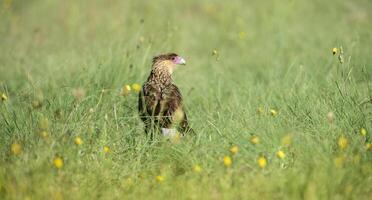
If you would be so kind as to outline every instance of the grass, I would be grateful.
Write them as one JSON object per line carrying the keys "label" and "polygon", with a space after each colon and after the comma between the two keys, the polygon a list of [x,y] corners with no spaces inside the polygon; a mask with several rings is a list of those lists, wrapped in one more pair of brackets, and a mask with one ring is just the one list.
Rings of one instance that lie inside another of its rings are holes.
{"label": "grass", "polygon": [[[372,151],[365,150],[372,131],[371,87],[372,59],[371,14],[372,4],[369,0],[346,1],[290,1],[224,1],[194,0],[179,2],[162,0],[158,1],[30,1],[4,0],[1,5],[0,24],[0,90],[7,98],[0,102],[0,199],[7,199],[272,199],[368,199],[372,193]],[[184,138],[178,143],[158,137],[152,142],[145,137],[142,124],[136,112],[137,94],[133,91],[128,95],[120,96],[123,85],[144,82],[149,72],[152,56],[166,52],[176,52],[186,58],[188,64],[175,72],[174,80],[182,91],[190,120],[197,136]],[[257,145],[250,142],[252,136],[258,137],[260,141]],[[368,130],[365,137],[358,134],[361,128]],[[337,54],[332,56],[333,47],[339,48]],[[278,115],[270,115],[270,109],[274,109]],[[230,156],[231,164],[226,163],[226,156]],[[285,156],[277,156],[279,149]]]}

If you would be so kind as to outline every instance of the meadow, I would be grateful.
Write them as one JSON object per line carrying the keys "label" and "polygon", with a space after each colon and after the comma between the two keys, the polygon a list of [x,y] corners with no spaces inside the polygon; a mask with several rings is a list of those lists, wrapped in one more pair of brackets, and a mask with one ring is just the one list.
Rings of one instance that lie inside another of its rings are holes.
{"label": "meadow", "polygon": [[[291,0],[244,1],[240,0],[222,1],[202,0],[172,1],[66,0],[62,1],[44,0],[23,1],[19,0],[1,0],[0,8],[0,199],[370,199],[372,195],[372,69],[372,2],[368,0],[297,1]],[[182,92],[189,119],[196,135],[170,139],[158,136],[151,142],[145,134],[137,112],[138,86],[144,82],[150,71],[152,56],[173,51],[186,59],[187,65],[178,67],[173,79]]]}

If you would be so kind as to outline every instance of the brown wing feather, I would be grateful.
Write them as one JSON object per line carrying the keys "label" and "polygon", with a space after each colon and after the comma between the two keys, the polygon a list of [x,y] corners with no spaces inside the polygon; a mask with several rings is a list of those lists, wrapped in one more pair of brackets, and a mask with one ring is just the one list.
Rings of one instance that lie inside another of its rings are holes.
{"label": "brown wing feather", "polygon": [[163,107],[162,108],[163,120],[161,125],[164,127],[168,128],[175,124],[172,122],[178,121],[175,115],[180,114],[178,113],[183,113],[182,104],[182,96],[178,88],[178,87],[173,84],[172,84],[166,88],[163,92],[163,96],[162,103]]}
{"label": "brown wing feather", "polygon": [[156,88],[150,85],[144,85],[141,92],[140,91],[138,106],[140,114],[148,117],[151,116],[157,116],[160,112],[159,102],[161,98],[161,96],[160,91]]}

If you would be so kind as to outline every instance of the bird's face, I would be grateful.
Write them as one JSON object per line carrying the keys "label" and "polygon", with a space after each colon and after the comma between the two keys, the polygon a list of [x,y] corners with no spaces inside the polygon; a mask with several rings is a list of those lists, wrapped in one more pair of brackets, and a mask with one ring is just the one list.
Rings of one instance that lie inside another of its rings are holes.
{"label": "bird's face", "polygon": [[171,60],[174,64],[179,65],[185,65],[186,63],[185,59],[177,55],[177,56],[172,57]]}
{"label": "bird's face", "polygon": [[172,74],[177,65],[185,65],[186,63],[185,59],[178,55],[174,53],[170,53],[168,54],[160,55],[153,58],[153,67],[154,67],[167,70],[170,74]]}

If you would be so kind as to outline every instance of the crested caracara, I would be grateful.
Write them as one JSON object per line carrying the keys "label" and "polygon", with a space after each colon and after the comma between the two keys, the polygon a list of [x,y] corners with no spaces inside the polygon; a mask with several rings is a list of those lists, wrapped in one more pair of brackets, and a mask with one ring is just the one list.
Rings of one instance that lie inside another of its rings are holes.
{"label": "crested caracara", "polygon": [[173,83],[172,76],[173,71],[177,68],[178,65],[185,65],[186,63],[183,58],[174,53],[170,53],[168,54],[160,55],[153,58],[151,73],[144,84],[139,94],[138,105],[139,114],[141,119],[145,125],[145,131],[147,135],[151,130],[151,139],[153,136],[153,131],[150,129],[160,129],[164,136],[174,136],[177,132],[177,130],[183,135],[188,132],[192,131],[189,126],[183,103],[182,96],[177,86]]}

